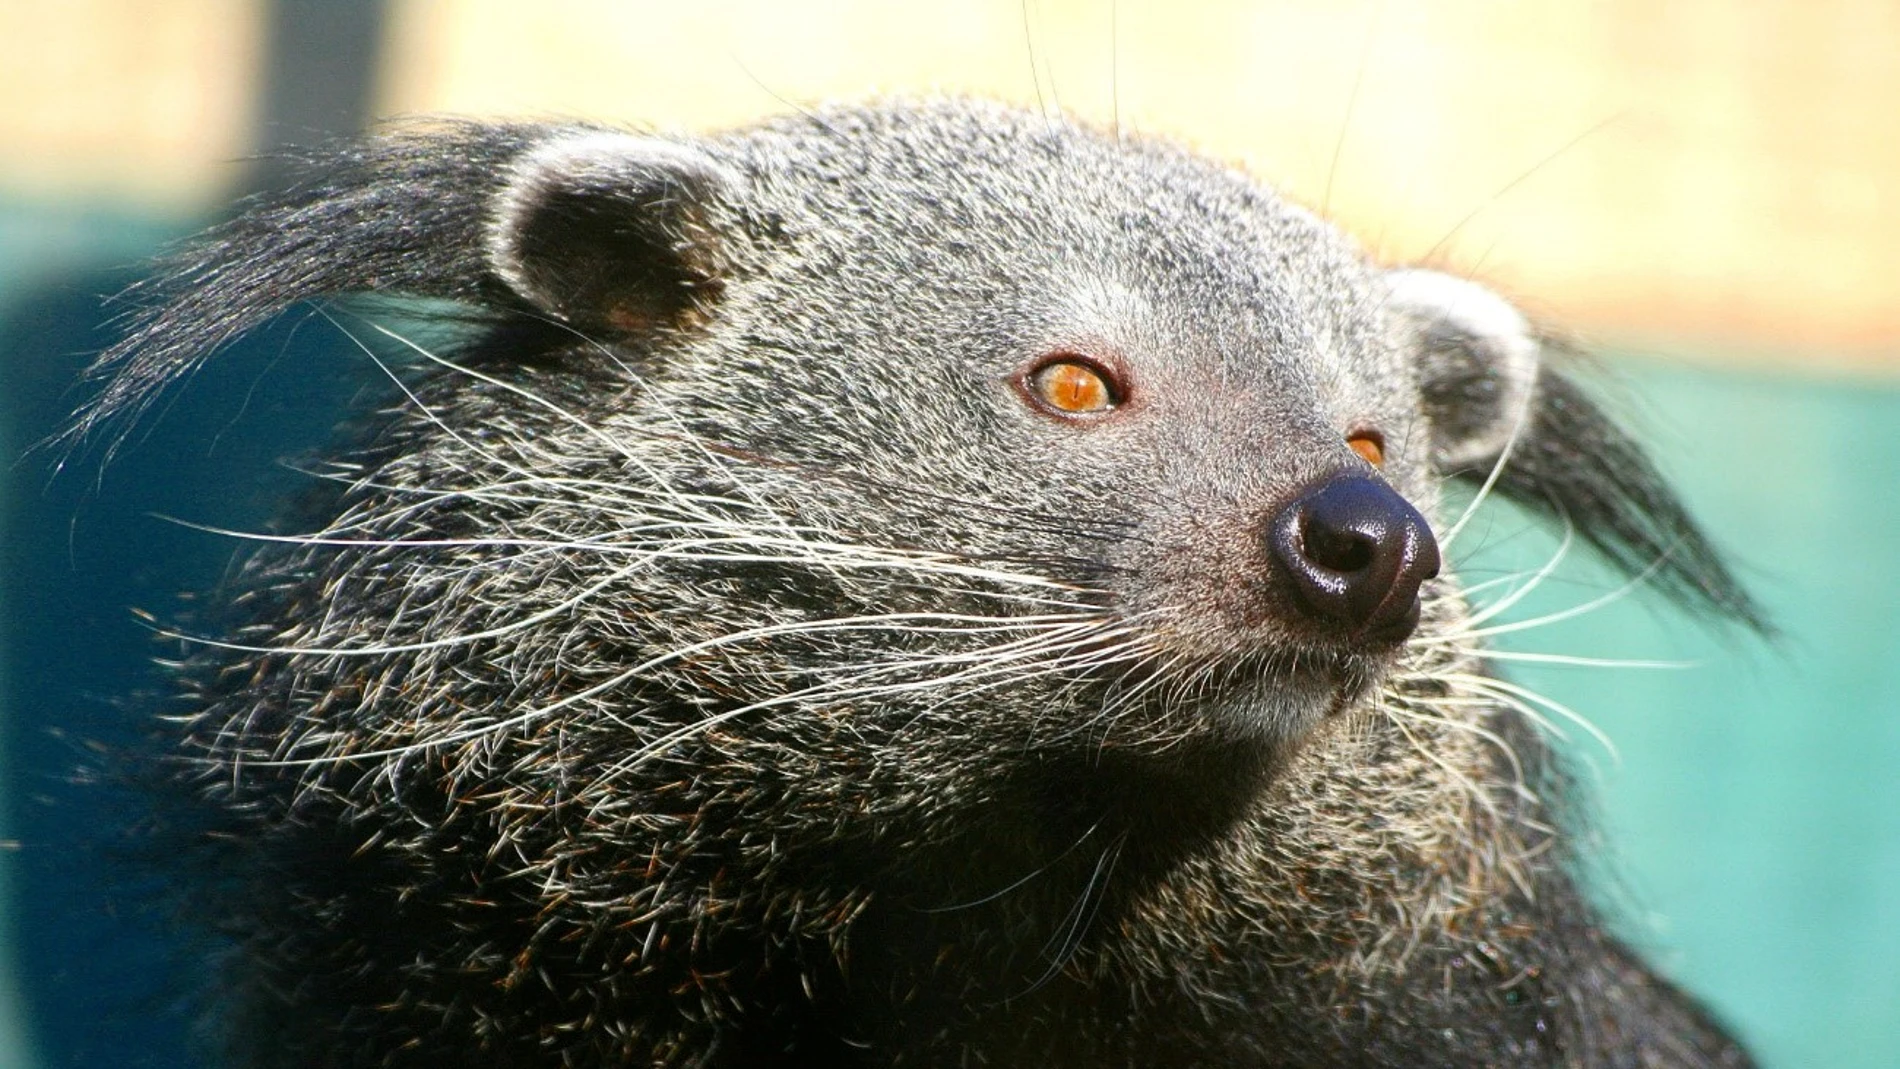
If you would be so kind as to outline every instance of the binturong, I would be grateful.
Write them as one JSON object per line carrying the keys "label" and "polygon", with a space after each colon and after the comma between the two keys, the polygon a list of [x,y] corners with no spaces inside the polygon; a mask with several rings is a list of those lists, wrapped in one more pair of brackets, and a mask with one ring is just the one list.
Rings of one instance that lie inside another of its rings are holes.
{"label": "binturong", "polygon": [[353,421],[289,534],[259,542],[178,668],[164,788],[196,845],[180,853],[180,896],[219,951],[207,1027],[227,1065],[257,1067],[934,1066],[1744,1066],[1750,1059],[1707,1013],[1620,943],[1579,884],[1592,839],[1530,703],[1488,669],[1486,631],[1445,554],[1477,490],[1512,499],[1689,608],[1754,626],[1757,612],[1642,453],[1562,371],[1560,351],[1493,291],[1441,272],[1377,266],[1334,228],[1247,177],[1175,147],[977,101],[842,106],[694,139],[582,126],[426,122],[320,154],[303,185],[257,203],[174,258],[124,340],[100,361],[105,384],[71,434],[108,439],[225,343],[300,303],[367,294],[453,302],[454,342],[383,325],[349,328],[409,356],[389,401]]}

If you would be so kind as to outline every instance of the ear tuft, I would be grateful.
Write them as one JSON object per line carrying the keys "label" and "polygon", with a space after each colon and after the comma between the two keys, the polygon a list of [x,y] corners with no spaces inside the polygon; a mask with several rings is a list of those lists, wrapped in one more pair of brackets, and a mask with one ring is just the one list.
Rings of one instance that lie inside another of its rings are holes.
{"label": "ear tuft", "polygon": [[1432,428],[1434,464],[1444,475],[1491,483],[1496,493],[1567,525],[1626,575],[1645,577],[1678,604],[1716,612],[1764,633],[1771,631],[1763,615],[1638,444],[1579,385],[1549,363],[1563,348],[1538,335],[1517,309],[1480,285],[1433,271],[1408,269],[1388,272],[1391,320],[1399,344],[1416,357],[1423,410]]}
{"label": "ear tuft", "polygon": [[699,149],[657,138],[602,131],[574,132],[534,148],[512,164],[490,220],[487,243],[490,268],[514,293],[544,312],[582,329],[634,334],[696,325],[719,298],[726,265],[713,216],[715,206],[739,187],[735,173]]}

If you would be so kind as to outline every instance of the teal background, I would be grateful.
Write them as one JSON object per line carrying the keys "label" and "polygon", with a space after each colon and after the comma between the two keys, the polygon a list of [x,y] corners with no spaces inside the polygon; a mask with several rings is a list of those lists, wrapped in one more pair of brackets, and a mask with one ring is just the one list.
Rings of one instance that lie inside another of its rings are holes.
{"label": "teal background", "polygon": [[[1775,1068],[1886,1069],[1900,1064],[1900,559],[1900,391],[1892,384],[1725,371],[1624,353],[1607,358],[1624,408],[1716,539],[1729,548],[1783,633],[1773,644],[1685,619],[1640,592],[1581,617],[1506,636],[1511,650],[1686,663],[1680,668],[1506,666],[1510,675],[1588,717],[1616,742],[1614,759],[1580,730],[1568,729],[1604,815],[1603,894],[1654,959],[1716,1006]],[[274,461],[320,440],[351,394],[350,376],[316,354],[322,331],[277,330],[221,361],[102,475],[95,457],[55,478],[50,454],[25,452],[80,396],[71,385],[87,354],[110,340],[99,298],[117,290],[133,264],[187,224],[50,204],[0,204],[0,613],[0,816],[17,848],[1,851],[0,1066],[46,1066],[189,1066],[188,1012],[176,999],[176,959],[136,877],[114,860],[116,830],[134,816],[73,776],[92,740],[136,746],[138,713],[125,705],[154,649],[129,609],[165,610],[174,592],[214,586],[229,544],[155,519],[154,511],[218,523],[258,523],[295,483]],[[1555,537],[1505,509],[1488,509],[1456,547],[1472,579],[1534,569],[1556,548]],[[1524,620],[1584,603],[1620,584],[1578,554],[1511,615]]]}
{"label": "teal background", "polygon": [[[1772,645],[1700,626],[1643,598],[1628,598],[1581,618],[1504,637],[1509,649],[1681,662],[1675,669],[1567,668],[1514,663],[1510,674],[1591,719],[1617,745],[1616,758],[1572,728],[1601,802],[1613,881],[1603,888],[1657,962],[1713,1003],[1751,1042],[1768,1067],[1900,1067],[1900,394],[1891,383],[1829,381],[1658,363],[1626,354],[1610,362],[1625,392],[1640,399],[1632,419],[1706,528],[1731,554],[1783,633]],[[1556,539],[1502,515],[1488,527],[1473,569],[1527,567],[1548,558]],[[1529,617],[1585,602],[1620,582],[1581,560],[1513,615]]]}

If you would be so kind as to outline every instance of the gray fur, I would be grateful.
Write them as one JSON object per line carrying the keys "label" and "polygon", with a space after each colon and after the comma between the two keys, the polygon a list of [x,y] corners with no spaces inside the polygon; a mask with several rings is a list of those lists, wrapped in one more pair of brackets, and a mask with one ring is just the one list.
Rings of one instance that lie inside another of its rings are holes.
{"label": "gray fur", "polygon": [[[1315,479],[1366,468],[1345,437],[1376,429],[1386,446],[1380,475],[1446,532],[1443,480],[1523,452],[1527,475],[1495,484],[1637,558],[1666,545],[1673,591],[1749,616],[1748,604],[1638,454],[1612,472],[1537,435],[1558,424],[1623,441],[1538,355],[1530,332],[1432,300],[1448,290],[1385,274],[1330,226],[1241,175],[1159,142],[1120,139],[986,104],[960,101],[841,108],[682,144],[589,129],[457,126],[349,148],[305,189],[216,233],[175,272],[180,291],[104,362],[119,379],[84,429],[137,409],[224,338],[300,299],[376,288],[390,249],[415,250],[395,290],[480,306],[491,325],[461,351],[427,354],[411,400],[371,425],[339,460],[314,533],[253,557],[229,635],[186,667],[182,775],[205,830],[192,892],[231,941],[223,1025],[233,1061],[249,1065],[988,1065],[1075,1066],[1746,1065],[1746,1056],[1687,999],[1628,955],[1577,892],[1564,778],[1512,693],[1490,679],[1455,576],[1428,583],[1421,629],[1397,650],[1319,645],[1292,622],[1260,533],[1262,519]],[[1122,375],[1128,403],[1092,424],[1049,419],[1018,392],[1022,370],[1049,353],[1081,353]],[[328,257],[316,274],[287,272],[291,256]],[[452,156],[495,161],[471,182]]]}
{"label": "gray fur", "polygon": [[1424,269],[1402,269],[1386,272],[1387,310],[1400,334],[1400,344],[1421,358],[1425,379],[1438,387],[1424,399],[1435,433],[1433,464],[1447,473],[1489,466],[1521,434],[1531,411],[1541,360],[1540,342],[1523,315],[1497,295],[1471,281]]}

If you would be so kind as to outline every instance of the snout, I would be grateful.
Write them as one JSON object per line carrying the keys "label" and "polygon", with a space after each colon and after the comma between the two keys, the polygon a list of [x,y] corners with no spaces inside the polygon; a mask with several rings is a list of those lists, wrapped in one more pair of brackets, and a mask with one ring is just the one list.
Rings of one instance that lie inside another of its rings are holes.
{"label": "snout", "polygon": [[1337,475],[1303,492],[1270,519],[1266,536],[1274,562],[1292,588],[1293,598],[1308,623],[1335,639],[1363,644],[1399,643],[1411,634],[1420,619],[1420,585],[1438,574],[1441,554],[1425,519],[1411,504],[1381,480],[1359,473]]}

